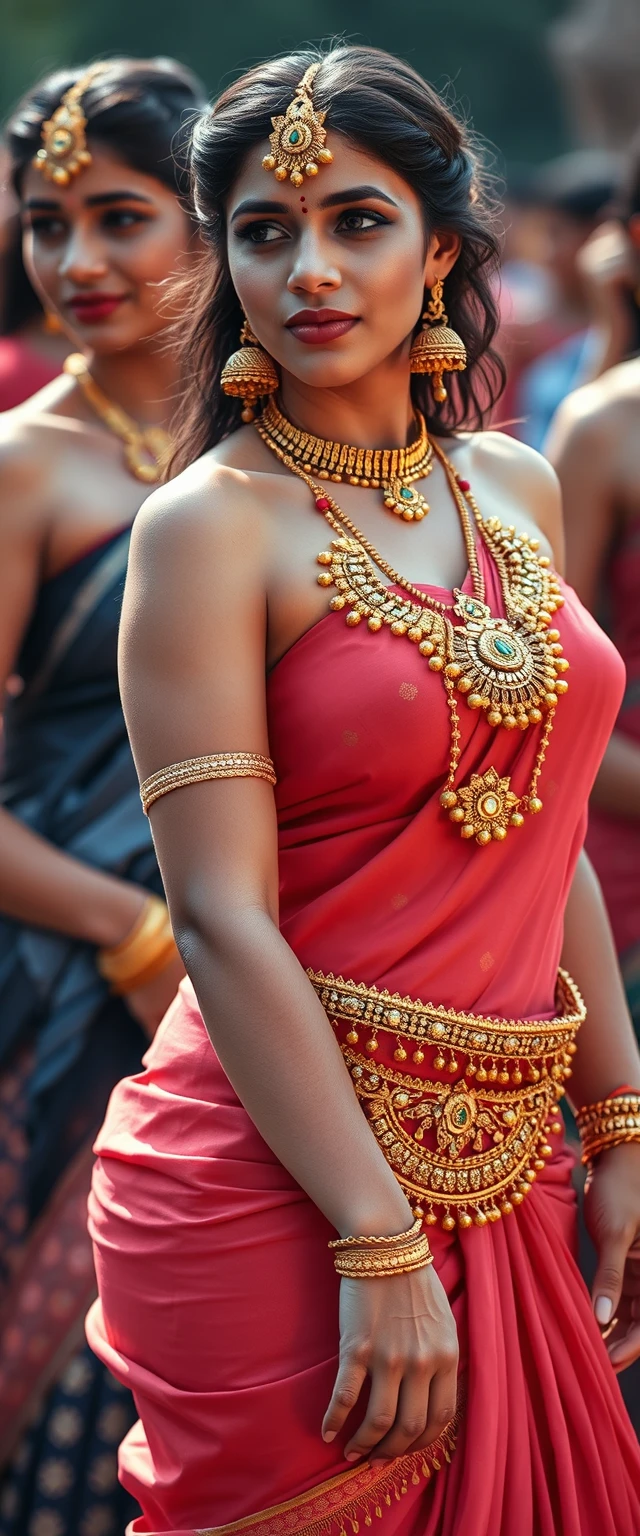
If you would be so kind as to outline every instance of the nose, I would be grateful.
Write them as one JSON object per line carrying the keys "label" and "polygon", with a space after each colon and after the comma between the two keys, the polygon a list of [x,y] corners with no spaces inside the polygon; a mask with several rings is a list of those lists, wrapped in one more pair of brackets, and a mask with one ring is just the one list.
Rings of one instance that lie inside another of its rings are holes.
{"label": "nose", "polygon": [[59,276],[81,286],[104,277],[109,268],[98,233],[79,222],[71,226],[68,237],[61,255],[59,265]]}
{"label": "nose", "polygon": [[325,243],[309,224],[301,234],[296,244],[294,261],[287,283],[288,291],[295,294],[314,294],[319,292],[334,291],[340,288],[342,281],[341,274],[326,249]]}

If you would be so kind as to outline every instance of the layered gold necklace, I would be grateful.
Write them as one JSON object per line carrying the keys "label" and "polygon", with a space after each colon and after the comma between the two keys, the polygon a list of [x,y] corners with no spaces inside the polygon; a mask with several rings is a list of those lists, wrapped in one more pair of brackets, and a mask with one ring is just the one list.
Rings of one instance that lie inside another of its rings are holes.
{"label": "layered gold necklace", "polygon": [[290,459],[308,474],[317,474],[319,479],[382,490],[385,507],[407,521],[420,520],[429,512],[429,506],[423,494],[411,488],[416,481],[426,478],[433,468],[434,456],[424,419],[420,413],[416,413],[417,436],[407,447],[388,449],[366,449],[319,438],[293,425],[279,410],[272,395],[261,416],[260,433],[284,464]]}
{"label": "layered gold necklace", "polygon": [[147,484],[157,484],[171,456],[172,442],[170,435],[160,427],[140,428],[122,408],[108,398],[93,379],[85,357],[80,353],[68,355],[63,364],[63,370],[77,381],[85,397],[98,417],[123,442],[125,463],[130,472],[139,480]]}
{"label": "layered gold necklace", "polygon": [[[347,610],[346,623],[353,627],[365,620],[372,633],[386,626],[392,634],[414,643],[432,671],[442,677],[450,713],[450,749],[447,775],[440,798],[441,805],[464,839],[473,839],[481,846],[504,840],[510,828],[522,827],[525,815],[543,810],[537,790],[559,700],[569,687],[563,676],[568,666],[552,616],[565,602],[547,557],[538,554],[539,540],[504,527],[497,517],[484,520],[469,487],[437,444],[430,445],[444,470],[460,518],[473,586],[473,595],[454,588],[451,604],[439,600],[395,571],[320,484],[316,483],[305,465],[272,436],[272,415],[267,410],[255,423],[260,436],[281,462],[308,485],[316,504],[337,536],[318,556],[320,586],[336,588],[330,609]],[[461,750],[458,697],[472,710],[484,712],[488,725],[512,731],[539,728],[539,745],[526,792],[519,797],[511,788],[511,779],[491,767],[483,774],[472,774],[467,785],[455,783]],[[477,555],[474,526],[497,567],[506,617],[494,617],[486,600],[485,586]],[[391,582],[393,590],[380,579],[375,568]]]}

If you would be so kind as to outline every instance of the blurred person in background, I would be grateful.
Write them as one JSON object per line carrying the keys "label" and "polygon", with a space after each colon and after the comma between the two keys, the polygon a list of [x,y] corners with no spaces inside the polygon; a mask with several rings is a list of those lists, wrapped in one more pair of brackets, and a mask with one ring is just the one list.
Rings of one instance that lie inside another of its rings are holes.
{"label": "blurred person in background", "polygon": [[515,419],[511,430],[521,440],[540,450],[556,409],[571,390],[600,371],[600,345],[594,322],[590,285],[580,263],[580,251],[599,224],[615,192],[619,170],[618,158],[604,151],[583,150],[571,153],[545,165],[532,180],[531,197],[538,210],[541,226],[540,255],[555,298],[545,324],[555,330],[555,338],[521,373],[509,401]]}
{"label": "blurred person in background", "polygon": [[174,945],[147,820],[142,812],[119,696],[116,661],[118,623],[132,522],[166,462],[178,375],[167,340],[166,280],[189,265],[198,238],[183,190],[182,151],[203,93],[192,73],[173,61],[116,58],[88,70],[61,70],[29,91],[9,122],[6,139],[23,226],[25,267],[42,301],[80,345],[61,377],[0,420],[0,670],[15,680],[6,707],[0,818],[0,1276],[4,1291],[0,1353],[0,1460],[5,1470],[0,1505],[1,1536],[55,1532],[57,1536],[107,1536],[121,1532],[133,1504],[117,1486],[115,1447],[134,1416],[130,1398],[82,1343],[82,1317],[95,1283],[85,1221],[93,1138],[114,1082],[139,1067],[141,1056],[184,973]]}
{"label": "blurred person in background", "polygon": [[25,269],[22,250],[23,239],[20,215],[12,211],[0,227],[0,413],[19,404],[59,375],[65,357],[71,349],[71,343],[64,333],[60,321],[52,310],[46,315]]}
{"label": "blurred person in background", "polygon": [[[605,623],[626,665],[627,685],[619,717],[596,781],[591,803],[588,847],[604,890],[635,1028],[640,1039],[640,355],[619,364],[569,397],[558,412],[546,448],[562,483],[567,542],[567,575],[586,605]],[[634,336],[634,314],[640,294],[640,134],[632,145],[619,204],[619,218],[595,237],[590,258],[594,281],[603,292],[602,309],[612,336],[629,348]]]}

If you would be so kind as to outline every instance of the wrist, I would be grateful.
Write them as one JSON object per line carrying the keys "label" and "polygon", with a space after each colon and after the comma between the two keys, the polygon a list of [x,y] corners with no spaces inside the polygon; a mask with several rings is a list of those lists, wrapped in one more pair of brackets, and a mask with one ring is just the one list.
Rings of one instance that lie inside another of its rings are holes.
{"label": "wrist", "polygon": [[121,943],[131,931],[139,919],[145,905],[148,893],[144,889],[120,880],[105,878],[99,900],[92,902],[91,919],[91,931],[87,935],[89,942],[94,944],[98,949],[108,949]]}
{"label": "wrist", "polygon": [[382,1202],[362,1204],[340,1214],[340,1219],[335,1221],[336,1228],[342,1239],[350,1236],[375,1237],[384,1237],[399,1236],[410,1229],[415,1219],[410,1204],[397,1185],[397,1199]]}

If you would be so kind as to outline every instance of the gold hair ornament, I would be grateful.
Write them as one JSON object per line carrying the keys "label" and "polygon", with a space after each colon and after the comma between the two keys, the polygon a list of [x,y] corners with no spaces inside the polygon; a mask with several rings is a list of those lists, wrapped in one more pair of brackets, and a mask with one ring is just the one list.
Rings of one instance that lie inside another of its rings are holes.
{"label": "gold hair ornament", "polygon": [[43,123],[41,133],[42,145],[33,160],[33,165],[49,180],[61,186],[67,186],[73,177],[92,163],[92,156],[87,147],[85,130],[87,121],[82,109],[81,100],[95,76],[103,71],[104,65],[91,67],[64,95],[60,103],[50,119]]}
{"label": "gold hair ornament", "polygon": [[467,364],[467,355],[465,346],[459,335],[449,326],[443,300],[443,281],[438,277],[431,290],[431,298],[422,318],[425,323],[412,345],[410,356],[410,368],[412,373],[422,374],[426,373],[432,376],[434,397],[440,404],[446,400],[447,394],[442,377],[443,371],[465,371]]}
{"label": "gold hair ornament", "polygon": [[254,406],[259,399],[269,396],[278,388],[279,378],[275,365],[271,357],[259,344],[246,317],[240,333],[241,347],[229,357],[223,368],[220,380],[222,391],[229,396],[242,398],[243,403],[242,420],[247,423],[254,421]]}
{"label": "gold hair ornament", "polygon": [[264,169],[275,174],[277,181],[289,179],[295,188],[303,184],[304,176],[313,177],[318,173],[320,165],[332,163],[332,152],[325,147],[326,131],[323,126],[326,115],[326,111],[316,111],[313,104],[312,85],[320,66],[319,60],[310,67],[297,87],[295,96],[283,116],[272,117],[273,132],[270,136],[271,152],[263,158],[262,164]]}

